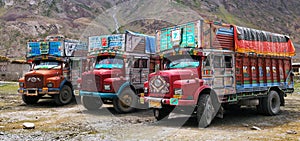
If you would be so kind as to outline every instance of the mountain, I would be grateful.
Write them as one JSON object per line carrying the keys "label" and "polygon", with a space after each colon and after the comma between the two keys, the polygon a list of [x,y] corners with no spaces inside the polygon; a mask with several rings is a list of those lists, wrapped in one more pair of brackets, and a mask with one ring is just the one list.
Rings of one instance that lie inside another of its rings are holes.
{"label": "mountain", "polygon": [[300,23],[298,22],[300,17],[300,11],[297,9],[300,5],[300,1],[296,0],[250,0],[246,1],[242,0],[0,0],[0,55],[6,56],[12,58],[24,58],[26,47],[26,41],[29,39],[43,38],[51,34],[61,34],[69,38],[75,38],[83,40],[87,40],[88,36],[121,32],[128,29],[138,32],[154,35],[156,30],[165,27],[203,18],[209,20],[215,20],[258,29],[284,34],[290,35],[294,42],[300,44]]}

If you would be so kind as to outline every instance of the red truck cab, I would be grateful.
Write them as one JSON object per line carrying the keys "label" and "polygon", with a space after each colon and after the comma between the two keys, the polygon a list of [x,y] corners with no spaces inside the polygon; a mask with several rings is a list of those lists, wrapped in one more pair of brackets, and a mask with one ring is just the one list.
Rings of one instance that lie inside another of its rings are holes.
{"label": "red truck cab", "polygon": [[26,59],[27,59],[27,62],[31,63],[31,70],[25,74],[23,78],[19,79],[19,87],[18,91],[22,96],[23,101],[27,104],[33,104],[37,103],[39,99],[47,95],[51,97],[47,98],[53,98],[58,105],[64,105],[70,103],[74,98],[73,89],[74,91],[73,82],[73,77],[72,70],[79,69],[71,65],[76,63],[75,56],[84,56],[84,54],[76,54],[80,51],[87,50],[86,44],[76,40],[66,39],[60,36],[50,36],[43,40],[30,40],[28,43]]}
{"label": "red truck cab", "polygon": [[82,73],[80,96],[84,107],[89,110],[98,110],[103,104],[113,104],[115,110],[119,113],[126,113],[134,111],[136,109],[141,107],[138,101],[140,92],[141,94],[144,89],[144,82],[147,81],[148,74],[154,70],[150,68],[154,62],[153,56],[155,52],[155,41],[154,37],[129,31],[127,31],[123,34],[118,34],[95,36],[89,37],[89,47],[90,71]]}

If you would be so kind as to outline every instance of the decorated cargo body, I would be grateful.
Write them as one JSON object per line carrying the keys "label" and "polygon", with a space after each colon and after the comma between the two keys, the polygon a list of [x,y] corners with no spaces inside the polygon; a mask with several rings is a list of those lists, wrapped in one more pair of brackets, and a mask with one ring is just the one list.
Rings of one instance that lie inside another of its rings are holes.
{"label": "decorated cargo body", "polygon": [[71,102],[74,98],[73,90],[76,86],[77,77],[82,73],[78,73],[81,69],[79,65],[83,59],[87,54],[87,47],[86,43],[71,39],[67,39],[62,36],[49,36],[44,39],[34,40],[30,40],[27,44],[27,49],[26,58],[27,62],[31,63],[31,68],[29,72],[27,72],[23,78],[19,79],[19,87],[18,91],[22,96],[23,101],[27,104],[33,104],[37,103],[39,99],[46,95],[50,96],[50,98],[54,98],[56,104],[61,105],[67,104]]}
{"label": "decorated cargo body", "polygon": [[215,22],[206,22],[200,20],[173,27],[165,28],[158,31],[156,35],[157,45],[157,51],[160,56],[161,62],[161,71],[149,74],[149,81],[145,82],[145,97],[140,97],[149,103],[149,107],[154,109],[154,116],[158,121],[166,117],[173,111],[189,111],[189,114],[196,114],[197,120],[200,127],[207,127],[217,114],[222,116],[223,108],[227,109],[240,107],[241,105],[256,106],[258,111],[266,115],[277,115],[280,111],[280,106],[284,106],[284,98],[287,93],[292,93],[294,89],[291,65],[291,57],[295,52],[294,46],[288,36],[234,25],[223,24]]}
{"label": "decorated cargo body", "polygon": [[94,110],[100,108],[103,103],[113,103],[114,109],[119,113],[125,113],[130,112],[137,108],[139,104],[138,99],[138,94],[143,93],[144,87],[144,82],[147,81],[149,72],[153,72],[155,60],[153,56],[155,52],[155,40],[154,36],[149,36],[142,34],[135,33],[130,31],[126,31],[125,34],[119,34],[105,35],[89,37],[89,51],[90,71],[84,72],[80,81],[81,87],[80,94],[82,103],[87,110]]}

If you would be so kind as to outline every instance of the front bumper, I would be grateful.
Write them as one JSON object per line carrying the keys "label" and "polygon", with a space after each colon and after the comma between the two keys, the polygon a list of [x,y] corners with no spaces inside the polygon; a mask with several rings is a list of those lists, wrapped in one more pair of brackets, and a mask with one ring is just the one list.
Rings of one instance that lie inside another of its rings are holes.
{"label": "front bumper", "polygon": [[149,103],[149,108],[161,108],[162,106],[162,105],[179,106],[194,106],[198,103],[194,100],[189,100],[174,98],[164,98],[148,97],[143,97],[145,102]]}
{"label": "front bumper", "polygon": [[99,97],[107,99],[112,99],[117,98],[117,94],[115,93],[108,93],[94,92],[80,90],[79,93],[80,96],[92,96]]}
{"label": "front bumper", "polygon": [[48,94],[50,95],[55,94],[59,94],[60,90],[59,88],[19,88],[18,91],[19,94],[30,96],[34,96]]}

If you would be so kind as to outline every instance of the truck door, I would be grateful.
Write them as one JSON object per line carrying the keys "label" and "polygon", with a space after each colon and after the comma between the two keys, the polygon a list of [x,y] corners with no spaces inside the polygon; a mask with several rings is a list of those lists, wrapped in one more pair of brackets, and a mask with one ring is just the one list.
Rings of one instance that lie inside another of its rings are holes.
{"label": "truck door", "polygon": [[222,95],[234,94],[236,93],[235,86],[235,76],[234,72],[235,72],[233,59],[234,55],[230,53],[224,54],[226,53],[216,53],[208,55],[204,62],[202,74],[203,78],[208,85],[210,85],[215,91],[219,96]]}
{"label": "truck door", "polygon": [[129,71],[130,81],[130,83],[135,86],[139,87],[143,87],[144,82],[147,81],[148,76],[149,72],[149,59],[144,57],[142,58],[134,58],[132,69],[131,67]]}

